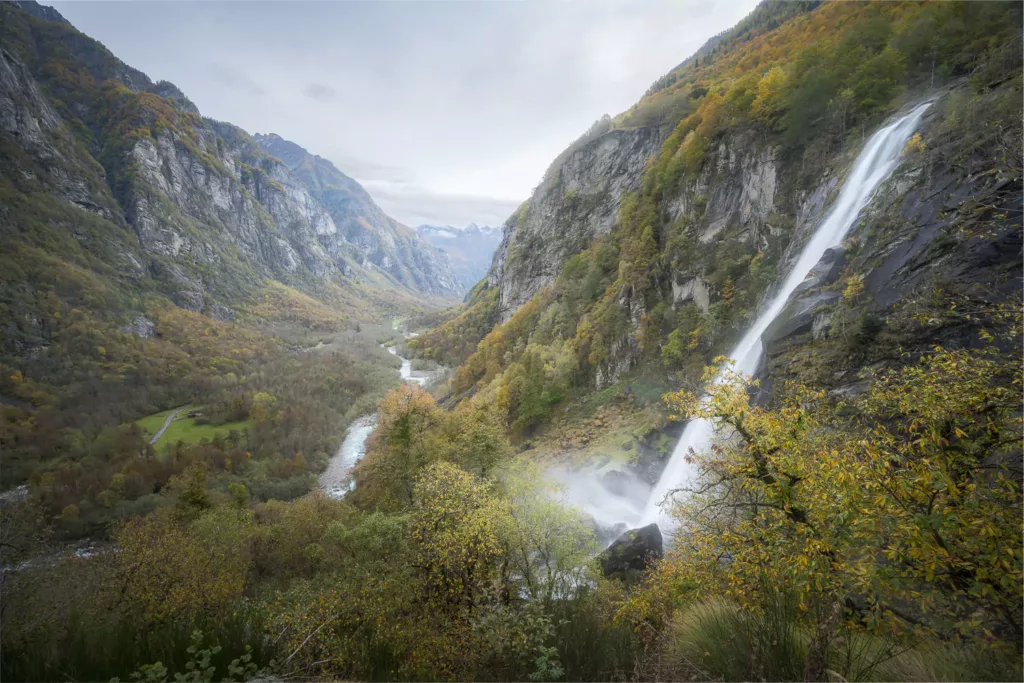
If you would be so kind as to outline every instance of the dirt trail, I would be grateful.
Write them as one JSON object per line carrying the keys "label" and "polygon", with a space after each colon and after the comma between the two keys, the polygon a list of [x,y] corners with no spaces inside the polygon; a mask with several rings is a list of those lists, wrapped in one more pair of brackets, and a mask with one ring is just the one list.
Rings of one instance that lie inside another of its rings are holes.
{"label": "dirt trail", "polygon": [[186,410],[187,406],[176,410],[167,417],[163,425],[159,430],[152,438],[149,442],[150,445],[154,445],[162,436],[174,418],[182,411]]}

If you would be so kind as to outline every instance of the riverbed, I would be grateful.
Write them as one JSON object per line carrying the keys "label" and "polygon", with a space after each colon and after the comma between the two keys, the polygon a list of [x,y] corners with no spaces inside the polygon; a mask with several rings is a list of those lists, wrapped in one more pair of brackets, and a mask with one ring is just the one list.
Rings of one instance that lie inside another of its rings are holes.
{"label": "riverbed", "polygon": [[[335,498],[342,498],[356,486],[351,474],[354,467],[365,455],[366,443],[378,424],[378,415],[374,413],[360,417],[349,425],[344,439],[337,453],[330,461],[327,468],[320,476],[320,485],[328,496]],[[392,354],[397,356],[401,362],[399,373],[402,380],[424,386],[443,371],[412,371],[410,360],[398,355],[396,348],[392,346],[387,349]]]}

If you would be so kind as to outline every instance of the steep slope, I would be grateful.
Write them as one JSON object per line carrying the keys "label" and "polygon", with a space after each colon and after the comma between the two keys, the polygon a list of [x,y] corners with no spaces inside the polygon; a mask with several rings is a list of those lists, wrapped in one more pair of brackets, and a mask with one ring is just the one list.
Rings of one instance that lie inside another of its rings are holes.
{"label": "steep slope", "polygon": [[24,158],[7,168],[4,176],[24,193],[45,192],[91,211],[132,230],[153,267],[136,257],[138,268],[147,269],[161,290],[189,310],[202,311],[236,300],[256,288],[263,277],[273,277],[312,291],[326,282],[362,282],[377,287],[404,287],[428,293],[455,294],[441,254],[418,255],[414,244],[362,194],[360,200],[371,209],[373,221],[388,233],[377,240],[392,243],[426,264],[427,271],[412,278],[401,266],[381,271],[365,256],[375,228],[354,229],[347,218],[341,229],[332,216],[333,207],[320,202],[288,167],[262,150],[247,133],[232,125],[201,117],[193,104],[171,83],[154,83],[65,22],[36,18],[58,16],[53,10],[25,2],[31,13],[9,2],[3,6],[4,128],[8,144],[37,163],[66,166],[68,170],[29,176],[14,171],[30,162]]}
{"label": "steep slope", "polygon": [[[5,170],[4,179],[26,195],[44,192],[131,229],[145,258],[134,258],[138,278],[153,270],[161,288],[190,310],[205,310],[215,299],[228,299],[256,285],[259,275],[326,277],[336,268],[316,239],[315,225],[329,219],[323,211],[303,211],[287,198],[285,188],[271,177],[275,169],[252,153],[258,150],[242,131],[201,118],[190,103],[169,83],[154,84],[144,75],[122,64],[101,46],[62,22],[39,21],[9,4],[3,7],[4,141],[23,157]],[[20,174],[30,160],[47,168],[48,173]],[[158,264],[144,267],[150,257]]]}
{"label": "steep slope", "polygon": [[495,251],[502,239],[502,230],[488,226],[481,227],[473,223],[463,229],[423,225],[416,228],[420,238],[448,254],[457,277],[465,290],[469,289],[485,277],[492,263]]}
{"label": "steep slope", "polygon": [[101,431],[230,387],[239,392],[259,365],[291,356],[312,334],[338,334],[387,313],[404,315],[444,303],[429,293],[411,288],[376,267],[365,267],[329,212],[286,165],[266,153],[240,128],[200,116],[195,106],[172,84],[152,81],[64,21],[55,10],[28,3],[0,3],[0,446],[5,454],[0,486],[22,482],[42,465],[66,457],[79,458]]}
{"label": "steep slope", "polygon": [[[484,336],[458,372],[452,387],[456,396],[477,395],[507,408],[507,425],[527,432],[549,419],[560,400],[641,376],[664,388],[698,385],[703,366],[737,339],[833,201],[838,186],[865,140],[893,114],[923,100],[934,101],[892,178],[879,191],[845,245],[814,270],[821,275],[800,289],[789,316],[768,334],[770,376],[808,378],[829,387],[852,383],[865,365],[901,362],[897,350],[925,349],[939,336],[967,344],[976,330],[969,325],[939,330],[913,323],[926,301],[938,306],[934,291],[975,301],[1000,300],[1020,288],[1021,112],[1020,7],[1007,4],[829,3],[763,3],[752,15],[659,81],[638,104],[619,117],[600,121],[556,160],[533,195],[507,222],[493,268],[470,304],[496,306],[501,324]],[[475,327],[457,318],[414,343],[419,353],[440,356],[444,349],[466,348],[447,339],[458,330]]]}
{"label": "steep slope", "polygon": [[361,185],[341,172],[330,162],[275,134],[256,134],[254,139],[266,153],[281,160],[301,182],[304,189],[328,211],[342,241],[332,241],[332,249],[366,268],[379,269],[407,287],[441,296],[461,295],[466,287],[458,281],[445,254],[418,239],[416,233],[388,216],[376,205]]}
{"label": "steep slope", "polygon": [[603,119],[566,150],[547,173],[534,193],[503,226],[503,238],[488,276],[488,286],[498,290],[499,307],[503,322],[542,288],[553,283],[567,259],[590,245],[594,239],[608,234],[615,224],[621,202],[626,195],[639,189],[645,163],[659,148],[663,136],[656,128],[612,129],[610,119]]}

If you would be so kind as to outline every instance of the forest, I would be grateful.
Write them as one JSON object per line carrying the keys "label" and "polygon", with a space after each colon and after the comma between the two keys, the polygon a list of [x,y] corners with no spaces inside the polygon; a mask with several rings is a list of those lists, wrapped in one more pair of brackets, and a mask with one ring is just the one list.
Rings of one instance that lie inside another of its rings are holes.
{"label": "forest", "polygon": [[[101,214],[67,207],[8,170],[33,163],[1,137],[0,219],[0,273],[0,490],[23,492],[0,501],[0,678],[13,681],[598,680],[1014,681],[1024,679],[1024,557],[1022,528],[1024,337],[1019,263],[1005,265],[1020,247],[1023,158],[1021,7],[1013,3],[925,2],[768,2],[656,82],[632,109],[599,122],[552,163],[533,196],[560,196],[568,217],[586,200],[563,188],[559,165],[609,131],[648,128],[661,136],[636,189],[625,194],[611,229],[566,259],[552,282],[512,312],[503,310],[499,290],[484,279],[453,309],[345,278],[269,277],[241,258],[207,279],[219,307],[190,310],[173,297],[171,259],[153,256],[143,274],[127,276],[114,264],[136,248],[133,235]],[[975,189],[937,212],[921,276],[891,301],[872,288],[895,244],[912,221],[897,210],[872,214],[843,245],[846,260],[825,288],[833,303],[827,323],[797,342],[775,340],[758,377],[739,374],[723,356],[764,306],[800,238],[794,207],[828,177],[842,178],[872,131],[925,95],[934,99],[927,126],[899,154],[908,187],[939,193]],[[636,572],[608,572],[602,531],[552,476],[554,443],[584,459],[610,422],[601,411],[615,412],[632,431],[617,455],[634,466],[690,420],[711,419],[719,438],[712,448],[685,456],[700,475],[663,530],[665,549]],[[194,122],[162,97],[88,79],[86,68],[56,60],[46,86],[90,100],[75,119],[85,129],[105,129],[96,146],[108,168],[88,176],[114,194],[135,176],[113,147],[165,125],[199,151]],[[702,228],[721,149],[736,141],[776,151],[783,200],[754,240],[731,225],[708,241]],[[350,494],[330,497],[316,483],[354,419],[377,415]],[[451,378],[427,387],[398,381],[398,359],[381,346],[397,343],[406,356],[452,369]],[[192,411],[211,438],[150,440],[165,414]],[[709,301],[676,300],[678,272],[702,281]],[[508,271],[528,261],[533,247],[511,240]],[[529,201],[508,220],[510,235],[529,207]],[[227,172],[200,150],[210,174]]]}
{"label": "forest", "polygon": [[[287,481],[296,463],[278,459],[260,462],[231,443],[207,444],[172,455],[183,468],[163,489],[164,504],[112,526],[113,551],[65,558],[4,575],[4,676],[13,679],[52,679],[55,671],[82,680],[248,680],[256,677],[541,680],[641,679],[824,680],[833,672],[847,680],[1012,680],[1020,674],[1021,587],[1019,451],[1022,445],[1019,413],[1021,333],[1020,306],[974,307],[965,301],[950,310],[922,312],[919,325],[937,325],[941,316],[969,316],[985,325],[987,342],[973,349],[938,349],[897,370],[881,372],[867,395],[837,402],[816,388],[792,384],[772,409],[749,406],[745,377],[720,385],[705,403],[686,391],[665,397],[673,416],[714,416],[743,438],[698,458],[710,481],[717,481],[675,512],[691,529],[646,577],[627,583],[604,577],[594,558],[598,547],[592,526],[508,442],[499,411],[466,402],[447,412],[419,387],[404,385],[379,402],[379,422],[352,496],[336,501],[316,491],[286,503],[287,494],[255,495],[253,470],[264,464],[274,482]],[[45,542],[23,518],[46,519],[45,499],[5,508],[5,548]],[[125,488],[145,481],[137,458]]]}

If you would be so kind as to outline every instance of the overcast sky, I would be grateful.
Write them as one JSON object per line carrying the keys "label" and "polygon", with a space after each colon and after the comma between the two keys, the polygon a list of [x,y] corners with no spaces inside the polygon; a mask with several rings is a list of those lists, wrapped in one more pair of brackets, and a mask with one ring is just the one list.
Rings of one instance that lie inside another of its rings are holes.
{"label": "overcast sky", "polygon": [[406,224],[500,224],[528,195],[554,157],[604,113],[614,115],[634,104],[653,81],[692,54],[707,38],[730,27],[752,10],[757,0],[552,0],[514,2],[54,2],[54,6],[79,29],[105,44],[119,58],[157,80],[173,81],[207,116],[239,125],[250,133],[277,133],[334,162],[340,170],[361,182],[385,211]]}

